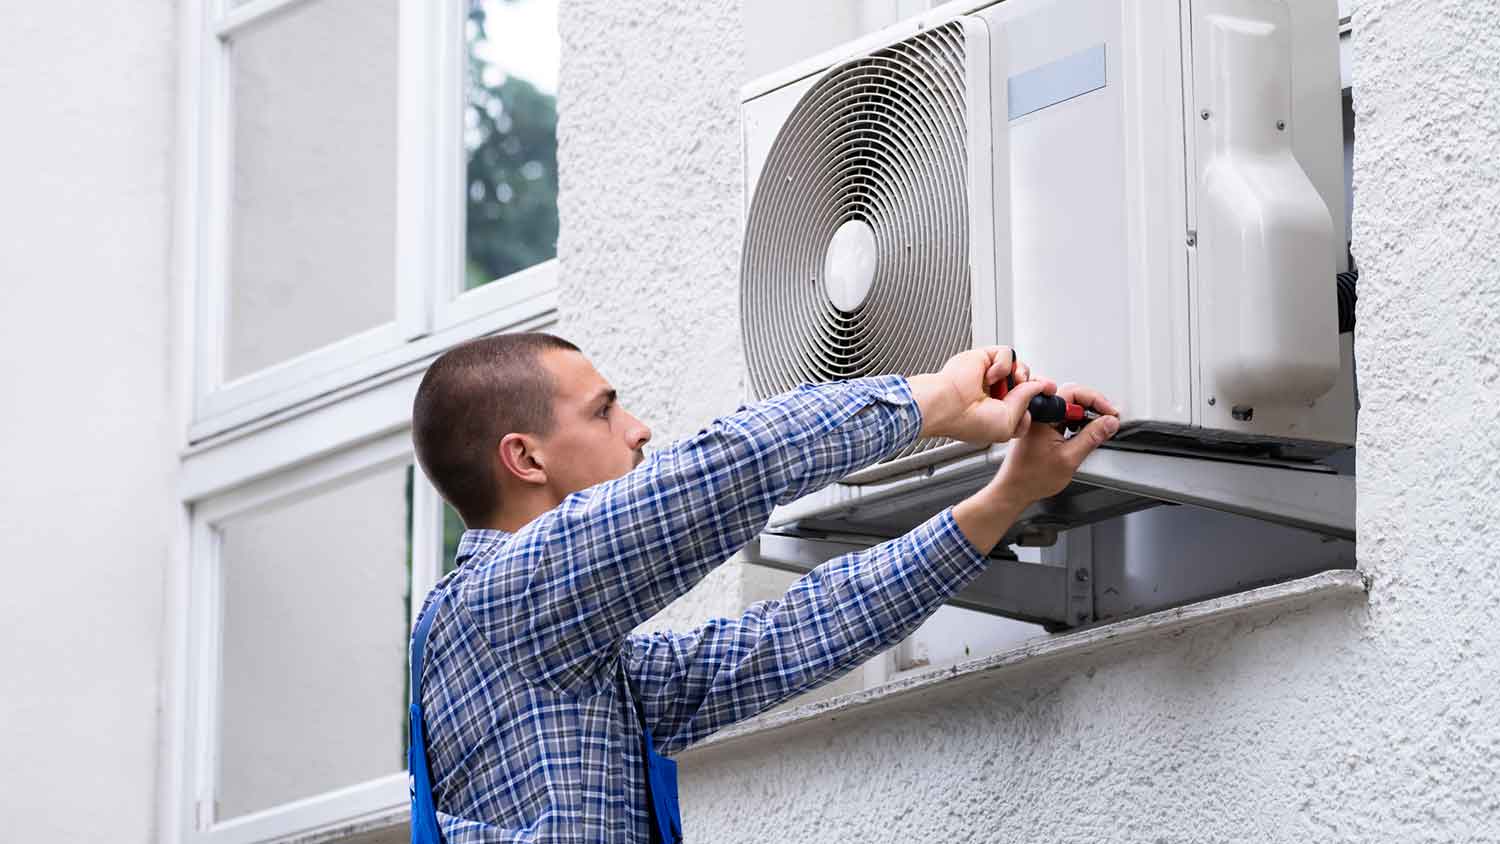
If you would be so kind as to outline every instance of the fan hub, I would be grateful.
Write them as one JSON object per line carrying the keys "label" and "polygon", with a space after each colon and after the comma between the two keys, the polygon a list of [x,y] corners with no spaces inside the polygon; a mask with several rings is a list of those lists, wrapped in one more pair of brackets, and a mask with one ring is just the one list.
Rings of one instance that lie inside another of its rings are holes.
{"label": "fan hub", "polygon": [[871,289],[877,264],[877,246],[874,232],[868,223],[857,218],[845,222],[836,230],[826,249],[823,270],[824,287],[829,298],[836,308],[845,312],[853,312],[863,304]]}

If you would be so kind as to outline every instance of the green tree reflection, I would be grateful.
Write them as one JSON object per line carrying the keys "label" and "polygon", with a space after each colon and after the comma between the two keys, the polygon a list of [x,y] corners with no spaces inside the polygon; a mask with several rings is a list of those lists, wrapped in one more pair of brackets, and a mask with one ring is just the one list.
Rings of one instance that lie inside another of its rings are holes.
{"label": "green tree reflection", "polygon": [[528,80],[492,71],[478,48],[488,39],[488,22],[482,2],[471,0],[468,7],[466,148],[468,152],[467,173],[467,262],[465,286],[469,289],[555,257],[558,230],[556,140],[556,98],[539,90]]}

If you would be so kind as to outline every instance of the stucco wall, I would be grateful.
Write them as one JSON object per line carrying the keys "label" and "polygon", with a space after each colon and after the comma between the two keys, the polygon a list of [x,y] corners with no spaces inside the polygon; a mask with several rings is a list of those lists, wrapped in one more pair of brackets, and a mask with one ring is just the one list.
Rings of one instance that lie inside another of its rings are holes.
{"label": "stucco wall", "polygon": [[[1359,565],[1374,578],[1368,603],[1330,602],[1287,614],[1266,614],[1014,673],[1004,686],[968,697],[934,696],[874,719],[850,719],[788,739],[683,757],[682,790],[688,836],[704,841],[823,840],[1291,841],[1500,840],[1500,626],[1495,621],[1500,434],[1487,409],[1500,394],[1500,171],[1495,165],[1500,148],[1500,22],[1480,4],[1455,0],[1354,2],[1356,40],[1355,248],[1361,262]],[[736,113],[738,8],[632,1],[565,4],[562,138],[565,331],[584,343],[662,438],[681,434],[732,406],[738,393],[734,293],[740,202]],[[705,595],[678,608],[684,619],[733,607],[735,587],[710,583]],[[1438,396],[1476,408],[1452,417],[1431,414]]]}
{"label": "stucco wall", "polygon": [[[561,4],[562,65],[559,84],[560,260],[562,317],[556,332],[578,343],[621,394],[621,403],[652,427],[655,446],[694,433],[714,417],[734,411],[744,396],[737,304],[741,203],[737,89],[743,78],[741,17],[738,3],[703,4],[686,0],[653,3],[585,0]],[[665,623],[736,611],[739,602],[739,565],[720,568],[665,616]]]}
{"label": "stucco wall", "polygon": [[55,2],[10,5],[0,26],[0,101],[7,119],[0,154],[0,283],[4,327],[0,332],[0,558],[7,582],[0,596],[4,680],[0,685],[0,746],[5,747],[0,805],[5,841],[150,841],[152,835],[163,576],[171,528],[167,276],[174,5],[162,1],[115,4]]}

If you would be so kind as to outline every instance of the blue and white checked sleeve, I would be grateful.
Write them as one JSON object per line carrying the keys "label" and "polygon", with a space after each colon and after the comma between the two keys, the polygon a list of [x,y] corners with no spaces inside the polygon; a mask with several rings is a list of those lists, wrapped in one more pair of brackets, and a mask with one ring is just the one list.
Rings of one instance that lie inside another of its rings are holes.
{"label": "blue and white checked sleeve", "polygon": [[825,486],[850,472],[877,462],[914,440],[921,429],[921,415],[904,376],[883,376],[797,388],[719,419],[698,434],[655,452],[627,475],[574,494],[512,535],[510,551],[475,572],[464,587],[464,605],[499,656],[532,681],[566,692],[583,692],[614,661],[629,631],[682,594],[763,530],[774,507]]}
{"label": "blue and white checked sleeve", "polygon": [[663,752],[677,752],[730,724],[755,715],[795,695],[833,679],[904,638],[985,568],[984,557],[959,530],[950,507],[900,538],[826,562],[795,582],[782,599],[754,604],[738,619],[717,619],[687,634],[667,631],[631,636],[624,649],[625,668],[640,696],[648,726]]}

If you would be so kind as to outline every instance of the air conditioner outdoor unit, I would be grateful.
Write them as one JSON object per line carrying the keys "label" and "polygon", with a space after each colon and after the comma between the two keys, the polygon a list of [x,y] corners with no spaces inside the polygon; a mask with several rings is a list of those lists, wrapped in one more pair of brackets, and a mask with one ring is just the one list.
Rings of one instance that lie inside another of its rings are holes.
{"label": "air conditioner outdoor unit", "polygon": [[[1338,334],[1334,277],[1346,264],[1337,0],[1007,0],[953,4],[750,84],[743,98],[747,202],[741,285],[742,326],[752,391],[761,398],[807,382],[936,369],[955,351],[994,342],[1014,345],[1039,374],[1097,386],[1125,411],[1117,447],[1287,466],[1343,448],[1353,442],[1352,342]],[[896,479],[913,488],[941,483],[942,466],[975,451],[958,443],[923,442],[772,520],[804,519]]]}

